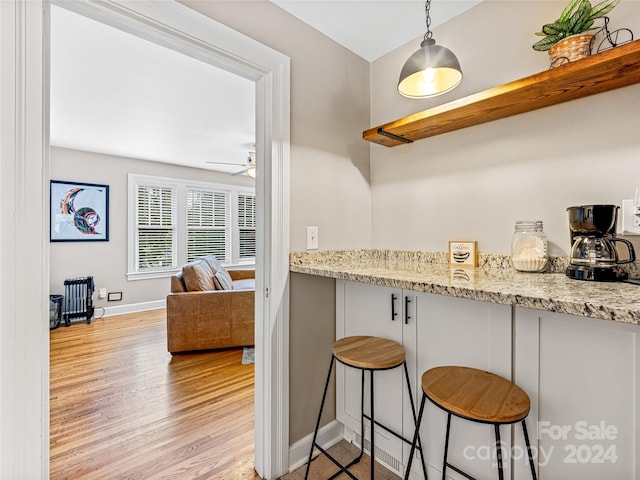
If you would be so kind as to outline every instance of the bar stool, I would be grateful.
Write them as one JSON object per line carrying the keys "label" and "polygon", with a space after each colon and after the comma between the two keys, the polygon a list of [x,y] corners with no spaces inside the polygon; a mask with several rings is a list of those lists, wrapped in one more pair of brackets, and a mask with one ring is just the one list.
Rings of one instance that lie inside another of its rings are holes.
{"label": "bar stool", "polygon": [[452,415],[476,422],[494,425],[499,479],[504,480],[499,425],[521,422],[523,430],[533,480],[537,479],[525,420],[530,410],[530,398],[520,387],[504,378],[489,372],[466,367],[454,366],[441,366],[426,371],[422,377],[422,386],[423,394],[415,432],[407,468],[406,480],[410,470],[424,408],[426,398],[447,413],[447,422],[443,465],[442,470],[442,479],[445,479],[447,466],[470,480],[475,478],[447,462],[451,419]]}
{"label": "bar stool", "polygon": [[[314,448],[316,448],[340,469],[337,473],[328,478],[331,480],[343,472],[352,479],[359,480],[348,469],[360,461],[364,452],[364,435],[365,419],[370,421],[371,438],[370,443],[371,460],[370,479],[374,479],[375,459],[374,425],[380,427],[408,444],[413,442],[374,420],[374,372],[391,369],[403,366],[408,389],[414,425],[416,421],[416,412],[411,391],[409,376],[406,364],[404,348],[399,344],[391,340],[369,336],[352,336],[340,339],[335,342],[332,349],[332,356],[313,438],[305,475],[306,480],[309,474]],[[340,463],[316,442],[324,405],[335,359],[347,366],[361,370],[361,448],[358,456],[345,466]],[[370,416],[364,414],[364,393],[365,371],[370,371]],[[422,444],[418,433],[414,435],[412,452],[417,448],[421,453],[422,466],[425,478],[427,478],[426,467],[422,453]]]}

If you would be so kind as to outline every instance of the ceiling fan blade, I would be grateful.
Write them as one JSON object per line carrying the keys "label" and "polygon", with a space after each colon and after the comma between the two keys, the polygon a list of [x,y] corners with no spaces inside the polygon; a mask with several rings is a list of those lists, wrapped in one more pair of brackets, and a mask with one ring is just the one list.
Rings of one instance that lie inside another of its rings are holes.
{"label": "ceiling fan blade", "polygon": [[205,161],[205,163],[210,163],[224,165],[234,165],[239,166],[243,165],[241,163],[233,162],[225,162],[209,161]]}
{"label": "ceiling fan blade", "polygon": [[239,171],[231,174],[231,176],[235,176],[243,174],[247,172],[251,167],[247,167],[242,170]]}

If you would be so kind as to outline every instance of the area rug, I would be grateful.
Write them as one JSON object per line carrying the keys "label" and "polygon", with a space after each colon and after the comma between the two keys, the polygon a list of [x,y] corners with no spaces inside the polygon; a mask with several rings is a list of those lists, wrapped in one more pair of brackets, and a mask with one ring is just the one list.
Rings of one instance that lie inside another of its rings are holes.
{"label": "area rug", "polygon": [[252,347],[244,347],[243,350],[242,360],[242,364],[253,364],[254,362],[254,348]]}

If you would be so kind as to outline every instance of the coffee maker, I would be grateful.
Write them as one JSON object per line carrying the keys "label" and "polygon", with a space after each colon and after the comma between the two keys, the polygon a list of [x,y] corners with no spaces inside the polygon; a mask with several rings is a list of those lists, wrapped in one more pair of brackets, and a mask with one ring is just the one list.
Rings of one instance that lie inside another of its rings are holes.
{"label": "coffee maker", "polygon": [[[574,279],[598,281],[621,281],[627,279],[628,275],[618,265],[635,262],[635,253],[632,245],[629,241],[615,237],[617,217],[619,207],[615,205],[584,205],[584,206],[567,207],[570,228],[571,246],[570,264],[566,270],[567,276]],[[615,244],[623,244],[628,250],[628,258],[620,260]]]}

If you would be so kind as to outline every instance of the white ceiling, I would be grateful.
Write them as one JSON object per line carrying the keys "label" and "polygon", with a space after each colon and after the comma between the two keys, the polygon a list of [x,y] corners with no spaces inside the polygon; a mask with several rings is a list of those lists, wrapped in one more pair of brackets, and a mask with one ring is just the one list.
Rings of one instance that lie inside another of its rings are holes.
{"label": "white ceiling", "polygon": [[[270,0],[274,3],[306,23],[367,60],[372,61],[422,35],[426,32],[425,2],[421,0]],[[430,11],[432,29],[469,9],[483,0],[432,0]],[[416,43],[416,51],[420,44]]]}
{"label": "white ceiling", "polygon": [[[184,55],[58,7],[52,8],[51,46],[51,145],[122,156],[184,165],[232,173],[243,169],[255,141],[255,87],[253,82]],[[371,61],[425,33],[424,1],[410,0],[270,0],[275,4],[367,60]],[[482,0],[434,0],[431,8],[432,28],[469,9]],[[213,161],[233,163],[237,165],[206,163]]]}

